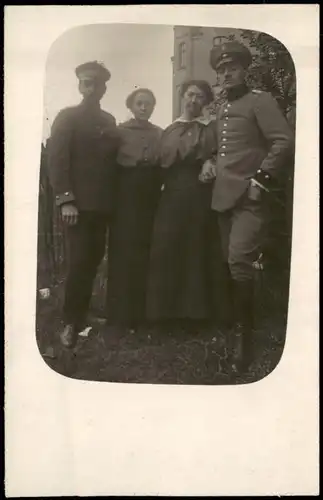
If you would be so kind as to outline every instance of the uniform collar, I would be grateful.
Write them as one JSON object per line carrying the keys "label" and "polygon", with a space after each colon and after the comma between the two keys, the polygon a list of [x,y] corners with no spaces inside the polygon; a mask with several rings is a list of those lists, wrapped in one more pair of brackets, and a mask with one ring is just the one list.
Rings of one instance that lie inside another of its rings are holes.
{"label": "uniform collar", "polygon": [[238,99],[249,93],[250,90],[248,86],[244,83],[240,85],[227,90],[226,93],[226,97],[228,101],[233,101]]}
{"label": "uniform collar", "polygon": [[91,112],[96,112],[101,111],[101,106],[100,102],[92,103],[88,102],[87,100],[83,99],[80,104],[80,107]]}

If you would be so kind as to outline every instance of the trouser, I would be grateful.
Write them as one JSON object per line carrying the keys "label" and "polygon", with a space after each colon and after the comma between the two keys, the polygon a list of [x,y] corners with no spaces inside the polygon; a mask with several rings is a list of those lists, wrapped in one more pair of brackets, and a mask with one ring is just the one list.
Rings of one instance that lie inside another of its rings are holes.
{"label": "trouser", "polygon": [[67,242],[67,275],[65,287],[65,295],[63,309],[63,319],[66,324],[71,324],[82,327],[86,317],[92,294],[93,283],[97,272],[98,267],[101,262],[105,252],[106,236],[108,221],[108,216],[100,212],[80,212],[78,223],[74,226],[68,226],[66,234]]}
{"label": "trouser", "polygon": [[254,272],[255,274],[254,263],[259,256],[263,244],[265,233],[265,209],[262,202],[249,200],[247,196],[242,198],[236,206],[225,212],[218,214],[218,219],[223,256],[228,268],[228,277],[229,277],[232,302],[232,318],[235,323],[243,326],[243,328],[249,331],[253,325],[253,301],[254,295],[253,286]]}
{"label": "trouser", "polygon": [[233,208],[225,212],[218,214],[218,218],[222,250],[224,259],[228,264],[231,276],[233,280],[242,281],[253,279],[254,275],[254,270],[253,263],[258,257],[263,243],[265,223],[265,217],[263,207],[261,203],[244,198]]}

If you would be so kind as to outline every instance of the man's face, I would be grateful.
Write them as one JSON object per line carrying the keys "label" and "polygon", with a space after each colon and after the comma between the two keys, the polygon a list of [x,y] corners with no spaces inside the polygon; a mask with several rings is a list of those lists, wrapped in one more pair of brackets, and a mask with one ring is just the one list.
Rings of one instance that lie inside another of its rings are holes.
{"label": "man's face", "polygon": [[235,87],[244,83],[245,79],[245,75],[246,73],[244,68],[241,64],[234,62],[228,62],[224,63],[217,68],[217,72],[219,79],[219,84],[223,89],[227,89]]}
{"label": "man's face", "polygon": [[80,79],[79,84],[79,90],[85,100],[89,101],[89,100],[97,102],[101,100],[104,95],[106,91],[106,86],[104,82],[94,77],[86,77]]}

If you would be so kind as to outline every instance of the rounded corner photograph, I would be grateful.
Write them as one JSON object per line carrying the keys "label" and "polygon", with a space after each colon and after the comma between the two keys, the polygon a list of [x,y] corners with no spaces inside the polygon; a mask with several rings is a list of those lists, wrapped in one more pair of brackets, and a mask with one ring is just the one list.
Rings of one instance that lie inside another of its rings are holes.
{"label": "rounded corner photograph", "polygon": [[47,365],[58,374],[77,380],[128,383],[214,386],[255,384],[273,374],[283,358],[288,318],[292,239],[296,112],[296,70],[292,56],[283,43],[265,32],[220,27],[154,25],[138,24],[93,24],[78,26],[64,32],[54,41],[48,53],[44,89],[44,111],[39,180],[38,213],[36,336],[39,353]]}

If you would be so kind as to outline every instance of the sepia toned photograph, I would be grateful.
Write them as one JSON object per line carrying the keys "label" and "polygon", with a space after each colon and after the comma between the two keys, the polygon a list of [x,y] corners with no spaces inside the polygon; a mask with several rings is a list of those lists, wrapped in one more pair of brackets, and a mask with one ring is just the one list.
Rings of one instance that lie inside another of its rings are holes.
{"label": "sepia toned photograph", "polygon": [[38,215],[36,334],[40,355],[53,371],[70,378],[90,381],[157,384],[218,385],[249,384],[263,379],[275,369],[284,353],[288,317],[292,231],[296,113],[296,73],[291,55],[280,41],[263,32],[217,27],[123,24],[93,24],[68,30],[56,40],[48,54],[44,84],[43,128],[40,163]]}

